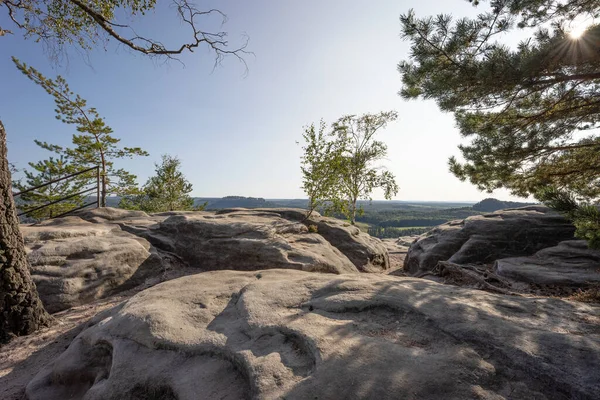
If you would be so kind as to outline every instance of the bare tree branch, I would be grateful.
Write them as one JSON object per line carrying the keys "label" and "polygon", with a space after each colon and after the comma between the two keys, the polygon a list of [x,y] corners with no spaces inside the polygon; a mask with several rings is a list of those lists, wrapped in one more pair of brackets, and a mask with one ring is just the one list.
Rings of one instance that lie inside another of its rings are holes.
{"label": "bare tree branch", "polygon": [[177,48],[167,48],[165,45],[158,41],[139,36],[128,39],[117,32],[113,27],[126,27],[126,25],[120,25],[108,20],[101,14],[80,0],[69,0],[94,20],[107,34],[132,50],[148,55],[163,55],[169,57],[181,54],[186,51],[192,52],[203,43],[207,45],[216,53],[218,62],[226,55],[234,55],[241,61],[245,63],[241,54],[247,54],[246,49],[247,41],[241,46],[232,50],[225,49],[229,42],[225,40],[226,32],[211,33],[203,31],[196,26],[196,18],[215,13],[219,13],[225,20],[225,16],[221,11],[214,9],[207,11],[200,11],[192,5],[186,0],[173,0],[179,15],[183,22],[192,28],[193,41],[188,42],[181,45]]}
{"label": "bare tree branch", "polygon": [[[206,16],[219,15],[222,19],[222,25],[226,22],[226,15],[216,8],[205,11],[200,10],[188,0],[172,0],[172,4],[183,25],[190,31],[188,42],[170,47],[155,39],[138,35],[131,25],[119,23],[113,19],[112,14],[107,14],[85,0],[63,0],[68,4],[72,5],[77,12],[82,12],[85,20],[89,20],[90,27],[79,30],[63,31],[55,27],[61,27],[62,17],[58,18],[53,12],[43,7],[34,8],[21,0],[0,0],[0,7],[7,6],[8,15],[17,27],[25,31],[25,36],[35,36],[48,44],[49,48],[56,45],[58,53],[62,53],[64,43],[77,43],[84,49],[88,49],[94,44],[101,39],[97,32],[106,34],[106,38],[113,39],[127,48],[139,53],[151,56],[159,56],[177,60],[177,56],[187,52],[194,52],[196,48],[205,45],[215,53],[215,67],[227,56],[234,56],[247,67],[244,56],[253,53],[246,51],[248,37],[239,47],[229,48],[226,31],[212,32],[203,30],[200,26],[199,19]],[[0,28],[0,36],[13,32]],[[15,13],[19,11],[26,12],[25,17]],[[27,19],[27,13],[31,14],[31,22]]]}

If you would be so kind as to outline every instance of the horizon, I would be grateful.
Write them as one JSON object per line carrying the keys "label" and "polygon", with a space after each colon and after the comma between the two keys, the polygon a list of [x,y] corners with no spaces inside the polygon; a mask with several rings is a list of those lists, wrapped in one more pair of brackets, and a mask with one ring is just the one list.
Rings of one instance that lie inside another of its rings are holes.
{"label": "horizon", "polygon": [[[450,200],[452,201],[437,200],[407,199],[409,200],[400,199],[384,200],[386,199],[358,200],[359,203],[370,202],[378,202],[383,203],[387,202],[392,203],[413,203],[417,204],[430,203],[437,203],[444,204],[442,203],[457,204],[468,204],[470,205],[478,203],[486,199],[493,199],[504,202],[513,202],[537,204],[535,201],[524,200],[520,201],[509,200],[502,198],[488,197],[481,200]],[[279,197],[249,196],[237,195],[215,196],[200,196],[190,195],[194,199],[221,199],[231,197],[262,199],[266,201],[308,201],[308,198],[289,198]],[[107,199],[114,198],[120,198],[120,196],[107,196]]]}
{"label": "horizon", "polygon": [[[182,56],[183,66],[175,62],[163,65],[132,54],[113,44],[85,55],[71,54],[63,65],[52,68],[40,45],[16,35],[3,37],[5,58],[0,59],[0,70],[7,83],[0,101],[1,114],[8,136],[9,160],[19,168],[52,155],[34,145],[34,139],[60,145],[69,145],[74,128],[55,120],[53,99],[18,71],[10,59],[10,54],[38,69],[48,77],[64,76],[73,90],[99,111],[124,146],[139,146],[148,151],[151,156],[117,161],[116,165],[137,175],[140,186],[154,173],[154,165],[164,153],[181,158],[183,173],[193,185],[193,197],[206,197],[204,193],[223,197],[232,192],[242,192],[251,197],[278,198],[302,198],[300,166],[302,128],[323,118],[329,125],[342,115],[397,110],[400,118],[376,137],[388,145],[388,158],[381,164],[395,174],[400,191],[393,199],[400,201],[423,201],[474,202],[490,197],[511,201],[528,201],[500,189],[492,193],[481,192],[468,182],[461,182],[448,171],[447,158],[459,154],[457,147],[462,142],[451,115],[441,112],[433,101],[406,101],[400,98],[401,78],[396,69],[399,62],[408,58],[408,43],[400,38],[399,16],[413,7],[418,16],[451,13],[458,17],[475,15],[486,7],[475,8],[466,1],[424,0],[416,4],[386,0],[366,9],[359,0],[322,2],[313,0],[299,4],[258,1],[252,4],[212,0],[202,5],[208,9],[215,5],[228,15],[228,21],[223,27],[233,45],[242,43],[244,33],[249,37],[248,49],[256,55],[247,57],[248,71],[231,57],[213,70],[214,59],[205,50]],[[161,5],[140,22],[139,29],[161,36],[156,26],[162,26],[167,40],[176,40],[181,31],[168,23],[173,11]],[[373,200],[383,200],[382,191],[374,191]],[[305,29],[309,21],[312,29]]]}

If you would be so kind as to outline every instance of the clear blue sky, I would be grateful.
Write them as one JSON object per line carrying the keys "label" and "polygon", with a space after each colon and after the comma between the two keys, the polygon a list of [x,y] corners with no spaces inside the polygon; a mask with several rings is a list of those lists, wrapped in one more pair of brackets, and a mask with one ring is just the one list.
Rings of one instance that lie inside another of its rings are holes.
{"label": "clear blue sky", "polygon": [[[183,66],[175,61],[167,64],[140,56],[114,44],[91,52],[88,59],[72,52],[67,63],[52,67],[40,45],[16,35],[0,37],[0,116],[7,130],[10,160],[20,168],[50,155],[33,144],[35,139],[68,146],[74,130],[54,119],[52,98],[16,70],[10,58],[15,56],[53,78],[58,74],[65,76],[71,87],[98,110],[126,146],[139,146],[150,152],[150,157],[116,163],[138,175],[141,184],[154,172],[154,163],[165,153],[180,156],[184,173],[193,184],[195,196],[239,195],[272,198],[302,198],[300,163],[302,127],[323,118],[330,123],[343,115],[394,109],[400,118],[378,136],[389,145],[389,157],[383,164],[395,174],[400,187],[397,200],[479,200],[488,196],[467,183],[462,183],[447,171],[447,158],[458,153],[457,146],[461,141],[451,115],[441,113],[432,101],[403,101],[397,94],[402,85],[396,64],[408,56],[409,44],[400,38],[399,16],[413,7],[419,16],[450,13],[460,17],[477,13],[465,0],[423,0],[417,1],[381,0],[369,2],[359,0],[297,1],[225,1],[197,2],[203,8],[219,7],[230,18],[224,27],[232,43],[241,43],[243,33],[250,37],[249,48],[256,55],[247,57],[249,72],[244,76],[244,67],[232,57],[213,71],[213,56],[205,50],[182,56]],[[137,29],[169,43],[185,34],[173,11],[163,5],[148,17],[134,21]],[[6,15],[0,15],[0,27],[9,28]],[[505,199],[512,198],[500,190],[493,196]],[[382,193],[376,191],[373,198],[382,199]]]}

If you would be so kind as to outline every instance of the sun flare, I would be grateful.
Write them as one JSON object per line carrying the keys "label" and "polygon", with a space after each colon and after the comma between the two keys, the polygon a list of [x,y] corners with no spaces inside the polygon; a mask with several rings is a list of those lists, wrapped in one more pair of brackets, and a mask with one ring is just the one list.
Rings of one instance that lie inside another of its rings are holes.
{"label": "sun flare", "polygon": [[567,26],[567,32],[570,38],[575,39],[579,39],[594,22],[593,18],[576,18],[570,22]]}

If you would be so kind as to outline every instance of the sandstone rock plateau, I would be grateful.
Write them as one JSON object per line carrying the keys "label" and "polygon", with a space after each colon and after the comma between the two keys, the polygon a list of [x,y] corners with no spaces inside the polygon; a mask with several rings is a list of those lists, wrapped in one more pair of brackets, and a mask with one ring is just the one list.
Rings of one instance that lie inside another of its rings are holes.
{"label": "sandstone rock plateau", "polygon": [[433,270],[440,261],[446,261],[460,265],[473,264],[493,266],[492,270],[499,276],[513,281],[539,285],[553,285],[575,287],[589,286],[600,283],[600,251],[589,249],[585,241],[574,240],[574,228],[565,218],[543,206],[529,206],[521,208],[502,210],[496,212],[454,221],[438,226],[412,244],[407,253],[404,264],[404,270],[411,274],[416,275]]}
{"label": "sandstone rock plateau", "polygon": [[586,304],[554,299],[511,297],[439,284],[420,279],[368,274],[318,274],[289,270],[271,270],[256,272],[219,271],[196,274],[160,284],[137,294],[120,306],[96,316],[61,356],[42,369],[25,389],[29,400],[98,399],[345,399],[597,399],[600,392],[600,309]]}
{"label": "sandstone rock plateau", "polygon": [[[300,209],[232,209],[216,212],[181,212],[150,215],[106,208],[23,228],[34,278],[47,308],[58,310],[85,303],[153,278],[155,284],[166,269],[191,269],[193,273],[143,290],[113,308],[99,313],[61,344],[58,350],[25,378],[15,372],[4,377],[29,383],[24,394],[29,400],[98,399],[116,400],[275,399],[599,399],[600,389],[600,305],[539,296],[495,294],[416,278],[364,272],[387,272],[390,264],[386,246],[410,245],[403,273],[425,274],[442,265],[468,274],[480,287],[513,294],[512,282],[582,287],[598,281],[600,253],[573,239],[573,228],[565,219],[541,206],[501,211],[446,224],[415,240],[382,242],[341,221],[315,215],[306,222]],[[502,287],[490,286],[485,278],[502,283]]]}
{"label": "sandstone rock plateau", "polygon": [[[199,272],[218,269],[255,270],[273,268],[296,269],[305,271],[339,273],[380,272],[389,268],[388,252],[382,242],[361,232],[343,221],[322,217],[317,213],[308,221],[303,222],[304,211],[294,209],[224,210],[218,213],[204,212],[188,212],[148,215],[142,212],[103,208],[83,212],[77,215],[22,227],[34,279],[46,308],[51,312],[63,310],[141,284],[146,280],[156,278],[169,269],[187,266]],[[308,224],[317,227],[316,233],[309,233]]]}

